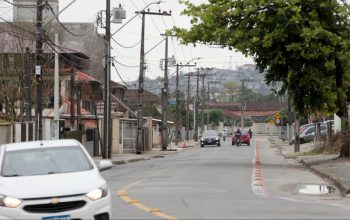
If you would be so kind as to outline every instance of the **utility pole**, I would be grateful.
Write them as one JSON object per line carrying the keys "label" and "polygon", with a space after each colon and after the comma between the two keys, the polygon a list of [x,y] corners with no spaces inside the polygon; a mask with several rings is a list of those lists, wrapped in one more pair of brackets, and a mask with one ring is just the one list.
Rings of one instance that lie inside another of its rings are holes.
{"label": "utility pole", "polygon": [[189,141],[189,124],[190,126],[189,119],[189,112],[190,96],[190,76],[193,74],[188,74],[188,80],[187,95],[187,101],[186,116],[186,140]]}
{"label": "utility pole", "polygon": [[36,132],[36,140],[42,140],[42,100],[43,96],[42,91],[42,56],[43,38],[42,17],[44,7],[43,0],[37,0],[36,15],[36,64],[35,68],[36,82]]}
{"label": "utility pole", "polygon": [[200,68],[197,68],[197,75],[196,92],[195,109],[195,114],[196,118],[194,120],[194,130],[195,128],[194,139],[196,141],[198,141],[199,132],[198,131],[198,123],[196,119],[198,115],[199,98],[199,78]]}
{"label": "utility pole", "polygon": [[244,122],[244,102],[243,98],[244,92],[244,82],[246,81],[242,80],[241,83],[242,83],[241,92],[241,127],[243,130]]}
{"label": "utility pole", "polygon": [[143,11],[137,11],[134,13],[143,15],[142,16],[142,20],[141,39],[140,60],[139,79],[139,91],[138,98],[139,96],[138,114],[137,127],[138,125],[137,132],[137,139],[136,154],[141,154],[144,148],[144,143],[143,122],[143,100],[144,80],[145,60],[144,41],[145,41],[144,37],[145,33],[145,15],[154,15],[167,16],[171,16],[171,13],[163,12],[153,12],[147,11],[141,10]]}
{"label": "utility pole", "polygon": [[74,106],[75,82],[75,78],[74,69],[72,66],[70,77],[71,77],[70,84],[70,131],[75,131],[75,110]]}
{"label": "utility pole", "polygon": [[175,90],[176,96],[176,112],[175,129],[175,143],[177,147],[179,143],[179,109],[180,111],[179,106],[179,64],[176,64],[176,92]]}
{"label": "utility pole", "polygon": [[192,72],[184,75],[188,77],[187,93],[187,97],[186,118],[186,140],[189,141],[189,124],[190,126],[189,119],[189,112],[190,96],[190,77],[194,75],[194,72],[193,74]]}
{"label": "utility pole", "polygon": [[201,106],[202,104],[201,109],[201,131],[203,134],[204,128],[204,114],[205,98],[205,83],[204,81],[205,77],[206,76],[202,75],[202,84],[201,99],[202,101]]}
{"label": "utility pole", "polygon": [[24,90],[25,94],[25,99],[26,117],[26,121],[29,122],[32,120],[32,106],[31,87],[31,79],[30,56],[29,47],[26,47],[25,64],[25,79],[24,84],[25,82]]}
{"label": "utility pole", "polygon": [[55,58],[55,63],[54,82],[54,139],[58,140],[59,138],[59,101],[60,97],[59,92],[59,56],[58,52],[59,50],[58,43],[59,45],[58,38],[58,34],[55,34],[55,43],[57,46],[56,45]]}
{"label": "utility pole", "polygon": [[110,53],[111,31],[111,19],[110,12],[111,8],[110,4],[110,0],[106,0],[106,24],[105,31],[106,29],[105,38],[105,75],[104,82],[105,86],[104,93],[104,122],[103,135],[104,133],[103,139],[104,143],[102,157],[104,159],[109,158],[111,157],[110,132],[110,122],[111,118],[110,107],[110,100],[111,102],[110,95],[110,81],[111,77],[110,72],[110,66],[111,62],[110,57]]}
{"label": "utility pole", "polygon": [[167,98],[168,88],[168,37],[169,36],[165,35],[165,58],[164,63],[165,61],[164,68],[164,86],[162,94],[162,121],[161,132],[162,146],[162,150],[167,150],[168,139],[167,138],[167,104],[168,96]]}
{"label": "utility pole", "polygon": [[183,64],[179,63],[181,64],[176,64],[176,112],[175,129],[175,134],[176,132],[175,139],[175,143],[177,147],[179,144],[179,137],[180,129],[179,131],[180,113],[180,98],[179,81],[179,73],[180,67],[194,67],[197,65],[195,64]]}
{"label": "utility pole", "polygon": [[208,95],[207,110],[208,111],[207,116],[207,125],[209,128],[209,110],[210,94],[210,84],[217,84],[220,82],[216,81],[209,81],[207,82],[208,86],[207,95]]}
{"label": "utility pole", "polygon": [[197,65],[195,64],[186,64],[184,65],[180,64],[176,64],[176,116],[175,127],[176,125],[175,131],[176,135],[174,136],[176,137],[175,142],[177,147],[179,143],[179,130],[180,112],[179,104],[180,100],[179,81],[179,71],[180,67],[194,67]]}
{"label": "utility pole", "polygon": [[[204,82],[205,77],[213,75],[214,74],[207,73],[199,74],[198,72],[198,77],[201,77],[202,79],[201,99],[201,132],[205,131],[204,130],[204,109],[206,100],[205,95],[205,80]],[[198,68],[201,70],[206,70],[208,71],[213,69],[211,68]],[[197,79],[197,89],[199,89],[199,79]],[[197,96],[198,98],[198,95]],[[199,98],[198,99],[199,101]]]}

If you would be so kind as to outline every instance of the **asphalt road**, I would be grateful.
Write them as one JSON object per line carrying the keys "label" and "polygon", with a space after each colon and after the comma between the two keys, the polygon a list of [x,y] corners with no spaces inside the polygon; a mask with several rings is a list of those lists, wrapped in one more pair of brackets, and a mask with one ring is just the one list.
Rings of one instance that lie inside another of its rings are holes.
{"label": "asphalt road", "polygon": [[233,147],[228,140],[219,147],[214,146],[205,148],[193,147],[179,153],[162,158],[116,166],[102,174],[107,180],[113,195],[113,219],[342,219],[349,219],[350,213],[350,200],[342,197],[337,190],[329,194],[321,195],[303,194],[298,191],[308,184],[330,185],[329,184],[294,162],[286,160],[279,155],[277,149],[271,147],[266,137],[255,137],[250,146]]}

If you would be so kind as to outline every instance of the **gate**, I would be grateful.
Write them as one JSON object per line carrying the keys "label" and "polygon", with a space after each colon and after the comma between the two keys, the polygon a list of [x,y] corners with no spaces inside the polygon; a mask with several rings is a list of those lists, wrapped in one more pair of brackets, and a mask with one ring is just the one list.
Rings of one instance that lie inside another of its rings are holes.
{"label": "gate", "polygon": [[121,143],[123,147],[123,152],[126,153],[135,153],[136,151],[136,147],[137,127],[137,120],[135,119],[121,119],[120,122],[121,129],[120,130],[121,134],[120,135],[121,139]]}

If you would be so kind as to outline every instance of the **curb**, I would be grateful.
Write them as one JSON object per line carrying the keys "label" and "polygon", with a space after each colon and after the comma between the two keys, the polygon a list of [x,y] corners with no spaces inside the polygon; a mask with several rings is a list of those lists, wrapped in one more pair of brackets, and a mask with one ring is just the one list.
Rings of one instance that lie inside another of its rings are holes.
{"label": "curb", "polygon": [[294,155],[292,156],[284,154],[283,153],[281,148],[280,150],[280,154],[286,159],[293,159],[297,161],[312,172],[320,177],[329,181],[337,187],[340,191],[343,197],[348,197],[346,196],[350,193],[350,189],[344,186],[343,183],[336,178],[317,169],[312,167],[314,165],[321,164],[322,162],[317,163],[317,162],[313,164],[314,163],[306,163],[304,159],[300,159],[299,157]]}
{"label": "curb", "polygon": [[342,195],[342,196],[346,197],[350,192],[350,189],[349,189],[342,184],[342,182],[332,176],[322,172],[322,171],[319,170],[312,167],[313,166],[307,163],[302,159],[299,160],[299,161],[302,165],[306,167],[311,171],[322,178],[326,179],[333,183],[340,191]]}
{"label": "curb", "polygon": [[[178,150],[172,149],[168,149],[169,152],[173,152],[171,153],[167,153],[155,155],[144,155],[144,157],[137,158],[123,159],[118,159],[112,160],[114,159],[109,159],[113,165],[121,165],[135,162],[148,160],[155,159],[163,158],[169,155],[177,154],[178,153],[184,150],[186,150],[184,149]],[[192,144],[194,145],[189,145],[186,149],[191,148],[200,145],[197,143]],[[96,164],[96,160],[97,161],[99,160],[93,159],[95,162]],[[165,150],[164,152],[166,152]]]}

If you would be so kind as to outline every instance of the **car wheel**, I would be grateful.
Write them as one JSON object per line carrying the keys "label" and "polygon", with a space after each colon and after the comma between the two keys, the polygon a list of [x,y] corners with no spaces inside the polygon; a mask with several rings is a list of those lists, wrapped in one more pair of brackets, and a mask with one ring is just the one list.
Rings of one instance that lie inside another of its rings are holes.
{"label": "car wheel", "polygon": [[304,144],[305,142],[305,140],[304,139],[300,139],[300,144]]}
{"label": "car wheel", "polygon": [[204,147],[204,144],[201,144],[201,147]]}
{"label": "car wheel", "polygon": [[219,142],[217,145],[219,148],[221,146]]}
{"label": "car wheel", "polygon": [[247,145],[250,146],[250,142],[248,142]]}

